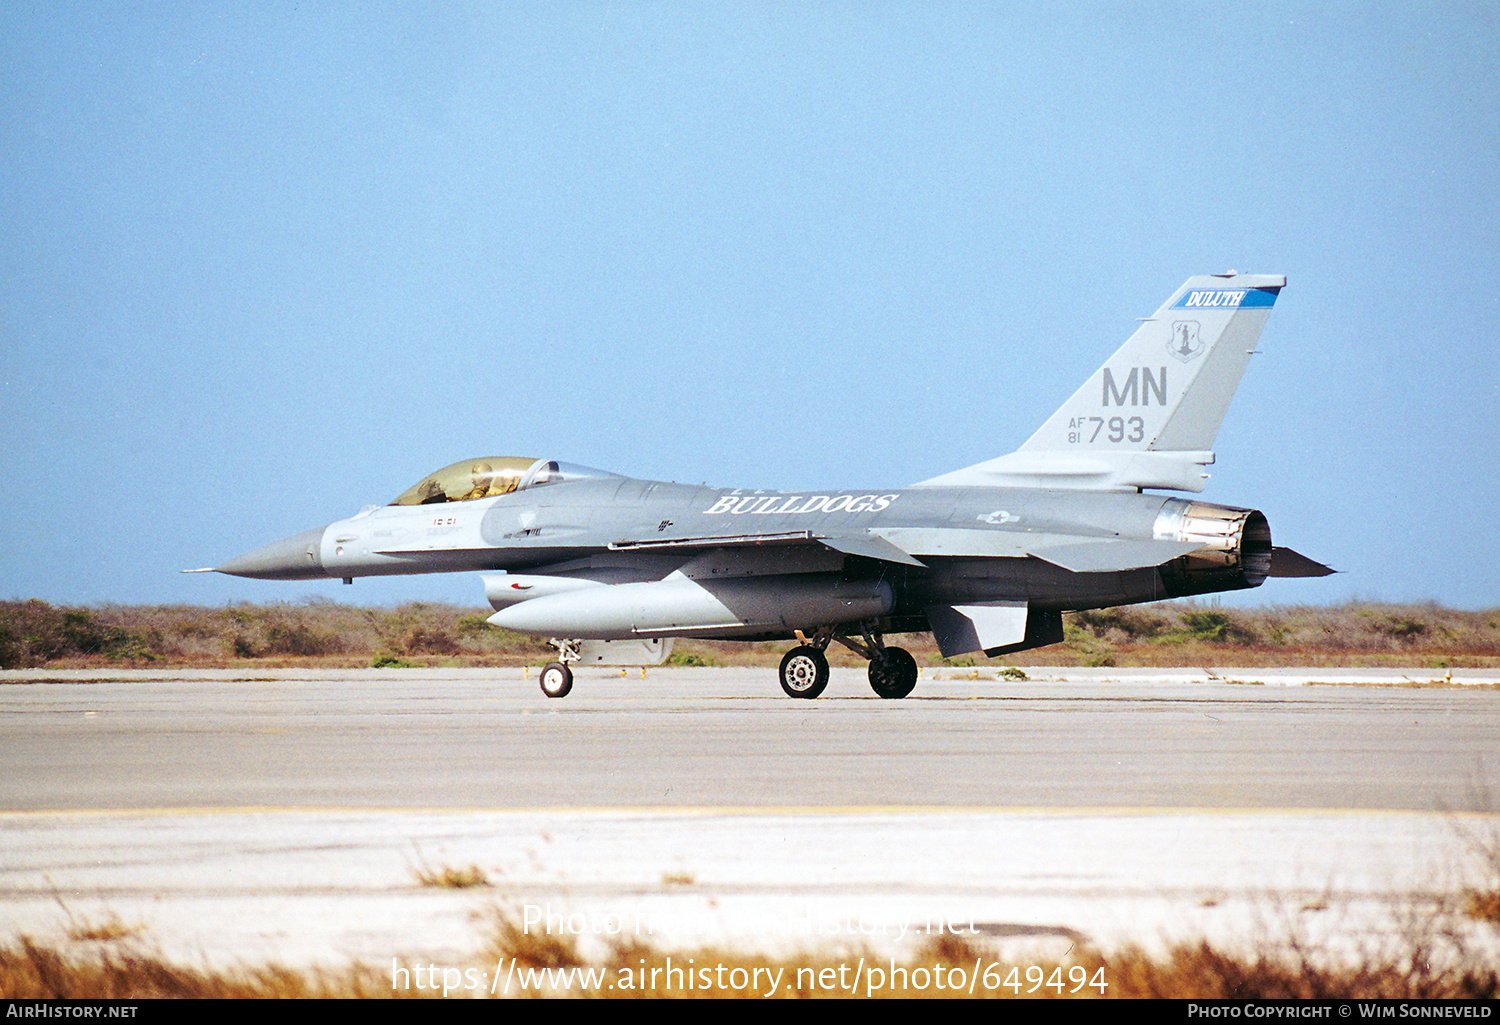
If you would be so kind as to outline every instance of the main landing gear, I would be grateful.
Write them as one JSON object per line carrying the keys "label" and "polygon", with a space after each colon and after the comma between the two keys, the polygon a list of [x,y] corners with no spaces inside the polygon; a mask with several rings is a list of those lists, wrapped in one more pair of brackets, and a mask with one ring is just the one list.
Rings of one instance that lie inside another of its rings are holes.
{"label": "main landing gear", "polygon": [[884,648],[880,657],[872,658],[868,670],[868,677],[872,688],[881,698],[892,699],[904,698],[912,692],[918,679],[919,669],[913,656],[907,650],[897,647]]}
{"label": "main landing gear", "polygon": [[785,654],[780,667],[780,682],[785,693],[794,698],[814,699],[823,692],[829,680],[829,666],[824,652],[831,641],[836,640],[870,661],[868,673],[872,689],[882,698],[897,699],[907,697],[915,687],[919,673],[915,659],[904,648],[884,646],[882,637],[872,624],[860,624],[861,641],[850,638],[833,627],[823,627],[811,639],[798,632],[798,640],[805,642]]}
{"label": "main landing gear", "polygon": [[811,645],[803,645],[789,651],[784,657],[780,666],[780,680],[783,689],[790,697],[812,699],[818,697],[827,686],[830,673],[828,662],[821,648]]}

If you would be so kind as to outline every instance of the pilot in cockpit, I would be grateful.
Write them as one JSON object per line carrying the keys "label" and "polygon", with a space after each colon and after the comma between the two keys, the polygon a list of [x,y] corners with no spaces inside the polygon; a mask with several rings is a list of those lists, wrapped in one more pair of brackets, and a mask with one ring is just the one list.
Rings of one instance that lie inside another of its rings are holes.
{"label": "pilot in cockpit", "polygon": [[492,493],[499,494],[504,492],[497,489],[492,492],[491,487],[493,472],[492,466],[486,462],[475,463],[470,471],[471,488],[458,499],[462,501],[483,498]]}
{"label": "pilot in cockpit", "polygon": [[520,474],[513,471],[496,473],[489,462],[477,462],[470,471],[471,489],[460,497],[458,501],[464,501],[507,494],[517,489],[520,479]]}

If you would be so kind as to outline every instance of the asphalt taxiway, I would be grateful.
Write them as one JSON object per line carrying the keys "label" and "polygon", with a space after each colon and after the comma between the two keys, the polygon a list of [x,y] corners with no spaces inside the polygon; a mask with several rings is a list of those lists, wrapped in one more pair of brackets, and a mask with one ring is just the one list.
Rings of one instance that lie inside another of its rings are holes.
{"label": "asphalt taxiway", "polygon": [[[478,945],[475,909],[545,907],[604,940],[612,927],[648,930],[650,940],[775,942],[898,941],[927,922],[964,923],[979,934],[1064,943],[1149,943],[1167,936],[1244,934],[1268,908],[1310,908],[1366,923],[1414,893],[1437,899],[1483,869],[1473,838],[1495,828],[1488,795],[1500,794],[1500,674],[1409,670],[1036,670],[1010,681],[990,671],[925,673],[912,699],[881,702],[855,670],[837,670],[825,697],[809,703],[781,696],[771,669],[584,670],[569,699],[547,700],[522,670],[0,673],[0,891],[13,931],[57,938],[75,922],[110,917],[134,925],[176,956],[303,963],[459,954]],[[478,866],[490,888],[444,892],[418,884],[422,866]]]}

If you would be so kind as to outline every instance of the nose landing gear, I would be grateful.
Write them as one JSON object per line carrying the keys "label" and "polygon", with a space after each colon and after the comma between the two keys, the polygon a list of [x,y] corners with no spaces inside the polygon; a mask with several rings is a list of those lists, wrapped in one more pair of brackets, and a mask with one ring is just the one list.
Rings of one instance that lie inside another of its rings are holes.
{"label": "nose landing gear", "polygon": [[566,663],[554,662],[544,666],[540,676],[540,685],[543,692],[548,698],[561,698],[566,696],[571,690],[573,682],[573,674],[570,667]]}
{"label": "nose landing gear", "polygon": [[558,650],[560,660],[548,664],[542,669],[539,680],[541,689],[548,698],[560,698],[568,696],[573,684],[573,673],[569,664],[580,659],[579,640],[553,638],[547,642]]}

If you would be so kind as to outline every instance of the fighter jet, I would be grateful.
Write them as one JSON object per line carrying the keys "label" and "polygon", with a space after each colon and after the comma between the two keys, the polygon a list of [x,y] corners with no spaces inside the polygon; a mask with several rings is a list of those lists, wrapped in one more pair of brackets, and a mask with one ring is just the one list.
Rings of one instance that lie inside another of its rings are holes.
{"label": "fighter jet", "polygon": [[559,657],[539,674],[543,693],[560,699],[572,690],[574,664],[647,665],[665,661],[673,638],[796,640],[780,664],[780,685],[791,698],[815,699],[829,683],[827,647],[837,641],[869,660],[869,685],[884,699],[911,694],[920,673],[911,653],[885,642],[886,635],[931,631],[943,656],[1008,654],[1063,641],[1063,612],[1257,587],[1269,576],[1320,576],[1334,571],[1273,542],[1263,513],[1158,493],[1203,491],[1216,433],[1286,278],[1233,273],[1189,278],[1024,444],[1009,454],[902,487],[786,491],[698,486],[639,479],[544,458],[484,457],[462,460],[428,475],[388,504],[270,544],[208,570],[244,577],[286,580],[485,570],[484,585],[496,626],[549,639]]}

